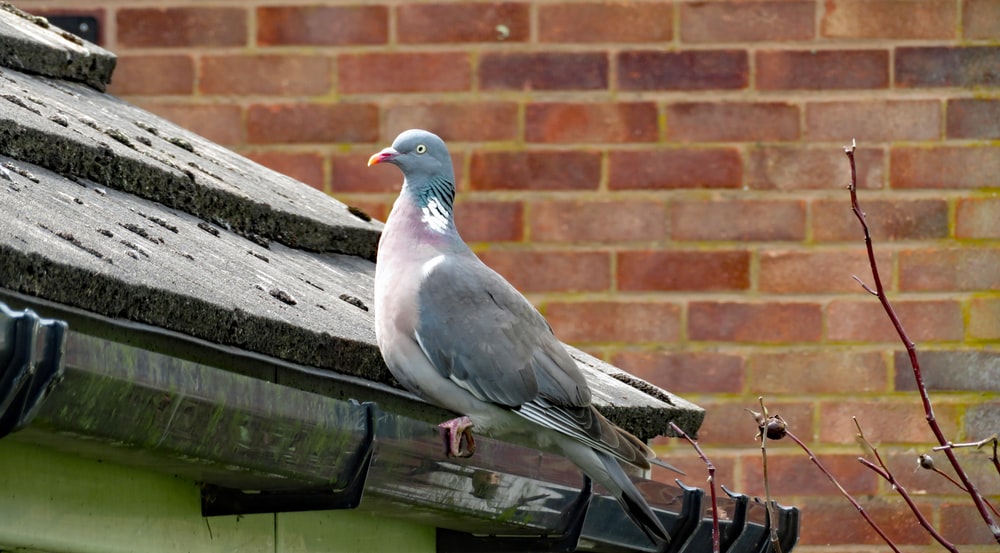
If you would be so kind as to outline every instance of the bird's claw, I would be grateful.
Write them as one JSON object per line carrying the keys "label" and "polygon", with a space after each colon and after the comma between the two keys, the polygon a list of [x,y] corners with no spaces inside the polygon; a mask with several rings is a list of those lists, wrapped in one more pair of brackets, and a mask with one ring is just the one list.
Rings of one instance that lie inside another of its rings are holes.
{"label": "bird's claw", "polygon": [[[469,417],[463,416],[442,423],[438,425],[441,428],[446,447],[446,454],[450,457],[466,458],[470,457],[475,453],[476,447],[475,440],[471,431],[473,424]],[[464,436],[465,442],[465,448],[462,443]]]}

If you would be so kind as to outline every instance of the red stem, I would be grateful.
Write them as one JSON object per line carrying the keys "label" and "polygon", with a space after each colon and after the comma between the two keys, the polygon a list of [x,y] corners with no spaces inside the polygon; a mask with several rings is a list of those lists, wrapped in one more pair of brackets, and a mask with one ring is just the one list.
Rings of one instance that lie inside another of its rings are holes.
{"label": "red stem", "polygon": [[713,553],[720,553],[721,549],[717,499],[715,481],[715,473],[716,469],[714,465],[704,453],[697,442],[691,438],[672,421],[668,424],[678,435],[688,441],[706,465],[708,473],[708,480],[710,488],[713,527],[712,528],[712,549]]}
{"label": "red stem", "polygon": [[871,517],[854,497],[848,492],[843,487],[836,479],[830,471],[824,466],[810,449],[796,436],[791,431],[787,431],[787,436],[808,454],[809,458],[827,477],[855,508],[868,523],[879,535],[894,552],[899,553],[899,549]]}
{"label": "red stem", "polygon": [[946,549],[954,553],[958,553],[957,549],[953,544],[949,542],[934,529],[917,507],[904,487],[896,481],[895,477],[887,470],[862,457],[857,457],[860,463],[874,471],[891,484],[892,488],[903,498],[919,522],[931,535],[937,541]]}
{"label": "red stem", "polygon": [[[878,298],[906,349],[924,408],[926,420],[940,445],[945,446],[948,442],[935,418],[927,389],[923,379],[914,344],[909,338],[886,295],[879,275],[870,233],[865,217],[859,206],[857,198],[857,174],[854,154],[855,146],[844,149],[850,162],[851,172],[851,183],[849,187],[852,209],[863,229],[868,257],[875,285],[874,293]],[[984,499],[961,465],[952,449],[947,447],[944,452],[969,494],[981,516],[996,540],[1000,544],[1000,529],[987,507]]]}

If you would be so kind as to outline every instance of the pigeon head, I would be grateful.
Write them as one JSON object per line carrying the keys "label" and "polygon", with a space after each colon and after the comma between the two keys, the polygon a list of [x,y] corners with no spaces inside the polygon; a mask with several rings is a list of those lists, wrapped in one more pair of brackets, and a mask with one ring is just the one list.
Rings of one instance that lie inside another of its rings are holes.
{"label": "pigeon head", "polygon": [[443,140],[433,133],[419,129],[410,129],[398,135],[393,144],[370,157],[368,162],[369,166],[381,163],[389,163],[398,166],[411,186],[418,185],[425,180],[436,180],[441,179],[454,183],[454,178],[451,157]]}
{"label": "pigeon head", "polygon": [[430,230],[442,234],[456,233],[453,221],[453,215],[455,192],[454,175],[451,157],[443,140],[433,133],[418,129],[412,129],[403,132],[394,140],[393,144],[370,157],[368,162],[369,166],[381,163],[389,163],[398,166],[405,177],[400,200],[414,201],[422,214],[421,219]]}

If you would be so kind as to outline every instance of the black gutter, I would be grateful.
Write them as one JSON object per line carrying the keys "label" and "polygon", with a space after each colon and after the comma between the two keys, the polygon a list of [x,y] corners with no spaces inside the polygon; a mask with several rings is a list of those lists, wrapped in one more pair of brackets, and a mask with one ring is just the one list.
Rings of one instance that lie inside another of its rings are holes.
{"label": "black gutter", "polygon": [[[63,306],[60,311],[89,321],[89,331],[102,326],[101,336],[66,329],[66,322],[43,319],[29,311],[0,310],[0,360],[7,361],[0,376],[0,420],[16,420],[11,438],[69,453],[177,475],[203,483],[202,504],[204,515],[342,508],[354,508],[439,527],[438,551],[557,551],[576,547],[596,551],[654,551],[611,498],[591,492],[574,466],[560,458],[483,437],[475,458],[459,461],[445,457],[432,408],[414,415],[412,396],[386,386],[299,366],[255,354],[229,357],[231,365],[250,360],[245,375],[191,359],[212,346],[128,323],[97,319]],[[708,551],[709,537],[702,490],[641,481],[640,487],[674,538],[669,551]],[[768,551],[765,508],[739,495],[723,500],[725,551]],[[797,538],[797,510],[782,508],[780,526],[785,551],[789,551]],[[5,292],[7,298],[51,315],[44,301]],[[156,342],[173,344],[163,353],[124,342]],[[319,380],[326,381],[319,393],[302,389]]]}

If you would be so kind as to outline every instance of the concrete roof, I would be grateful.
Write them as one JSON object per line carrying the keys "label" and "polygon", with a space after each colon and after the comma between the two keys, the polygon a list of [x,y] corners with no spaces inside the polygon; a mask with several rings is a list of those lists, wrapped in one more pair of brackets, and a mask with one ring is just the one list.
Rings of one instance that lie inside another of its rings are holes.
{"label": "concrete roof", "polygon": [[[373,262],[381,224],[304,184],[270,170],[156,116],[100,91],[114,66],[114,56],[96,47],[72,43],[56,30],[37,24],[5,7],[0,16],[0,170],[0,287],[104,316],[143,323],[204,340],[371,381],[394,384],[375,345],[372,305]],[[590,380],[598,407],[617,423],[644,439],[663,433],[672,419],[692,434],[702,422],[703,410],[571,347]],[[61,73],[44,61],[66,52],[85,60],[68,64],[91,69]]]}

